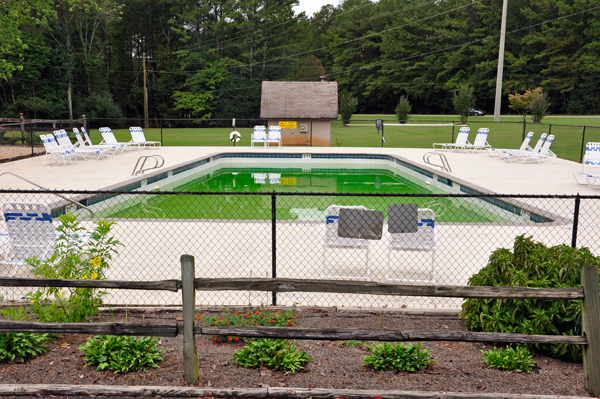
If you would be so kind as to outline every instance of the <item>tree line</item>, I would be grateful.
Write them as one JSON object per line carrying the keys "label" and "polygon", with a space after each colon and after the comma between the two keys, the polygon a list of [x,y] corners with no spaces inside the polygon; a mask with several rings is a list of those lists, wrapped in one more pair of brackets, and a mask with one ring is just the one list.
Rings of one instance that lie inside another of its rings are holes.
{"label": "tree line", "polygon": [[[76,118],[80,116],[114,118],[144,116],[144,81],[148,91],[148,105],[150,118],[259,118],[261,81],[319,80],[325,74],[328,81],[338,81],[340,93],[357,99],[357,113],[393,113],[402,97],[409,99],[413,113],[453,113],[452,94],[461,83],[473,86],[476,106],[492,113],[494,106],[502,0],[342,0],[339,4],[325,6],[313,16],[294,13],[295,0],[5,0],[0,2],[0,117],[16,118],[21,112],[28,118]],[[548,95],[550,113],[588,114],[600,112],[600,0],[508,0],[502,113],[511,112],[508,96],[541,87]]]}

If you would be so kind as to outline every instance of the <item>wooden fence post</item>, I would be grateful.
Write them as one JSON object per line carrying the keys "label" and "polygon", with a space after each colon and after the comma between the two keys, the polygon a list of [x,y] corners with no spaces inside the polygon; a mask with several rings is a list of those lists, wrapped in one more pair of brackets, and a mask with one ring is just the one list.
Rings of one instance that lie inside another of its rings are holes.
{"label": "wooden fence post", "polygon": [[190,255],[182,255],[180,259],[182,271],[182,292],[183,314],[183,348],[184,370],[184,377],[185,381],[188,385],[192,385],[196,383],[198,379],[198,362],[196,350],[196,342],[194,333],[195,307],[195,289],[194,285],[195,271],[194,257]]}
{"label": "wooden fence post", "polygon": [[600,304],[599,285],[598,270],[596,266],[582,266],[581,273],[581,282],[584,293],[584,298],[582,306],[582,333],[586,338],[589,344],[583,346],[583,362],[585,385],[590,396],[600,397]]}

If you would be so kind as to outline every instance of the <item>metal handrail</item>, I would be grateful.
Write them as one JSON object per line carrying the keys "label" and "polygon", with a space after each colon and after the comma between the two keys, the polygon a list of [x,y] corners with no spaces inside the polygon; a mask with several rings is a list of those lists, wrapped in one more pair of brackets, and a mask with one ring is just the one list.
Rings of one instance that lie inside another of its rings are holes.
{"label": "metal handrail", "polygon": [[[140,174],[142,174],[147,170],[155,169],[164,166],[164,158],[161,157],[163,156],[157,155],[145,155],[147,156],[143,156],[139,157],[136,163],[131,175],[134,176]],[[145,169],[144,170],[144,166],[148,158],[151,158],[155,160],[156,164],[152,167]],[[139,163],[143,158],[143,161],[139,169],[137,171]],[[159,166],[159,162],[158,158],[160,158],[160,164]]]}
{"label": "metal handrail", "polygon": [[[439,167],[443,170],[448,172],[452,172],[452,171],[448,162],[444,154],[437,152],[426,152],[423,157],[423,161],[427,164],[434,166]],[[430,158],[433,154],[439,156],[442,164],[441,165],[433,163],[431,163]]]}
{"label": "metal handrail", "polygon": [[43,186],[28,179],[11,171],[0,171],[0,176],[5,174],[9,174],[40,188],[69,202],[74,205],[76,205],[86,210],[90,213],[92,217],[94,217],[94,213],[91,209],[84,205],[76,201],[74,201],[60,194],[55,193],[50,189]]}

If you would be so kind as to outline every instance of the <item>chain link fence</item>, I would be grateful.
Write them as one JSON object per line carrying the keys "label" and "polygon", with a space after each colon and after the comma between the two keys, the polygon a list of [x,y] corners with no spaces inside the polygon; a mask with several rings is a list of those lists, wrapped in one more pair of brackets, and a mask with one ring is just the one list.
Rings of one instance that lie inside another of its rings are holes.
{"label": "chain link fence", "polygon": [[[116,222],[111,234],[124,245],[110,265],[107,278],[117,280],[159,280],[180,278],[180,255],[189,254],[195,257],[197,278],[244,278],[353,279],[396,284],[466,285],[470,277],[487,264],[490,254],[498,248],[511,248],[517,235],[531,236],[547,245],[587,246],[594,254],[600,254],[600,233],[597,226],[600,221],[599,196],[434,195],[277,193],[103,192],[1,190],[1,203],[39,202],[50,206],[54,228],[59,225],[58,217],[66,212],[76,212],[85,228],[91,229],[96,220],[112,220]],[[403,297],[307,293],[265,293],[241,292],[200,292],[196,303],[207,305],[290,304],[359,307],[415,307],[458,308],[462,300],[449,298]],[[180,294],[146,291],[113,291],[104,298],[108,304],[149,305],[180,305]],[[6,213],[0,225],[2,257],[10,256],[11,246]],[[9,300],[22,300],[29,289],[1,287],[0,295]],[[87,210],[74,206],[55,195],[60,194],[79,201],[94,212],[93,218]],[[418,217],[412,213],[398,225],[397,208],[419,210]],[[16,277],[34,277],[29,267],[20,267]],[[11,265],[0,263],[0,274],[10,275]]]}

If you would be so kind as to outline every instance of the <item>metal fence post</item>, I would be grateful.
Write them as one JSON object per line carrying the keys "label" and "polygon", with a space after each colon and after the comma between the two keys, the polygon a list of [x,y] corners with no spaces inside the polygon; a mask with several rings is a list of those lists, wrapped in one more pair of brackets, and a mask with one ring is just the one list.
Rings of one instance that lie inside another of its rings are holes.
{"label": "metal fence post", "polygon": [[455,123],[456,122],[452,121],[452,137],[451,141],[453,144],[454,140],[455,124]]}
{"label": "metal fence post", "polygon": [[584,298],[582,305],[582,333],[588,341],[588,345],[582,345],[583,357],[584,378],[586,388],[591,396],[600,396],[600,303],[598,270],[596,266],[582,266],[581,271],[581,283],[583,288]]}
{"label": "metal fence post", "polygon": [[523,123],[522,140],[525,140],[526,132],[526,121],[524,118]]}
{"label": "metal fence post", "polygon": [[[274,192],[271,197],[272,201],[271,200],[272,212],[272,218],[271,223],[272,221],[272,278],[277,278],[276,259],[276,196]],[[272,291],[272,305],[275,306],[277,305],[277,300],[276,291]]]}
{"label": "metal fence post", "polygon": [[31,155],[33,158],[34,154],[34,134],[32,124],[31,127],[30,132],[31,150]]}
{"label": "metal fence post", "polygon": [[577,238],[578,222],[580,206],[580,197],[578,192],[575,199],[574,218],[573,223],[572,238],[571,248],[576,248]]}
{"label": "metal fence post", "polygon": [[580,163],[583,163],[583,157],[585,145],[585,134],[586,126],[583,126],[582,142],[581,146],[580,157]]}
{"label": "metal fence post", "polygon": [[552,135],[551,134],[552,125],[551,124],[547,125],[549,126],[548,136]]}
{"label": "metal fence post", "polygon": [[161,141],[160,139],[161,143],[161,147],[163,144],[163,121],[161,117],[160,122],[160,129]]}
{"label": "metal fence post", "polygon": [[182,255],[180,259],[182,272],[182,292],[183,314],[183,349],[184,371],[184,377],[185,381],[188,385],[192,385],[196,383],[198,379],[198,360],[196,350],[196,342],[194,333],[195,289],[194,283],[195,275],[195,268],[194,257],[190,255]]}

